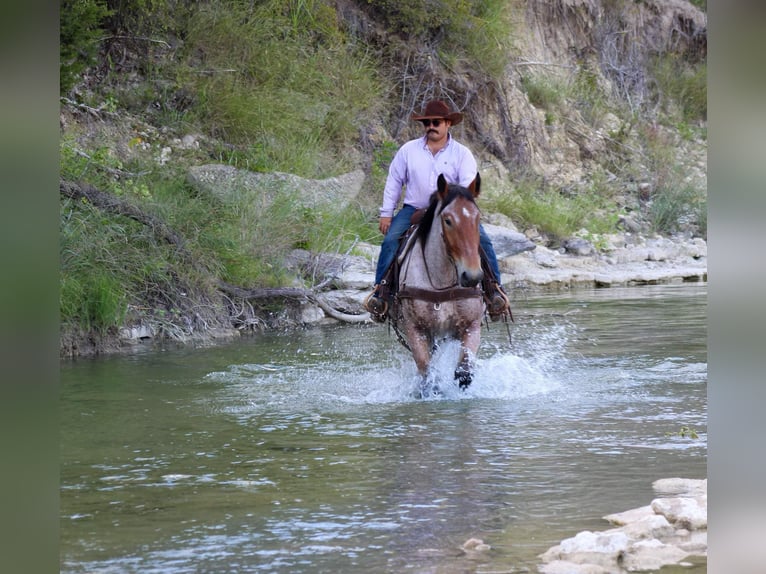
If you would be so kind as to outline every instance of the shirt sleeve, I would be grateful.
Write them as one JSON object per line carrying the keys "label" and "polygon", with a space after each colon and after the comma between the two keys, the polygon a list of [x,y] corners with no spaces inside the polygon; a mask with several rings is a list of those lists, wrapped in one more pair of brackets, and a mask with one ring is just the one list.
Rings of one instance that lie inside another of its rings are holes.
{"label": "shirt sleeve", "polygon": [[392,217],[396,208],[402,193],[403,188],[407,181],[407,173],[406,150],[403,145],[396,153],[390,165],[383,195],[383,202],[380,211],[380,217]]}
{"label": "shirt sleeve", "polygon": [[459,186],[468,187],[473,182],[478,172],[478,166],[475,158],[469,148],[461,145],[461,159],[459,163]]}

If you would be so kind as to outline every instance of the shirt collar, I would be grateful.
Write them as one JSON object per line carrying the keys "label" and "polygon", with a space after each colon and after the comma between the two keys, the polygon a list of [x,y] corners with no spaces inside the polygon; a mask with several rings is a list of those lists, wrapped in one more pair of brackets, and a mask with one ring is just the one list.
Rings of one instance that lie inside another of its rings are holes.
{"label": "shirt collar", "polygon": [[[447,135],[447,141],[442,149],[442,150],[447,148],[450,144],[452,137],[450,132],[448,132]],[[424,135],[421,138],[422,144],[424,149],[427,148],[427,137],[428,136]]]}

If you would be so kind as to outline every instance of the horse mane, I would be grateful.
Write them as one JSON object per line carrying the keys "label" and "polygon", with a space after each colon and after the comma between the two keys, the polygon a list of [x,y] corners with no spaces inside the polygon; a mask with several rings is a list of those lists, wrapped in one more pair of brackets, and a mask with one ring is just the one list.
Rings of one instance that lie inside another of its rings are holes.
{"label": "horse mane", "polygon": [[[430,196],[429,205],[418,225],[417,234],[418,239],[424,247],[430,233],[433,222],[437,214],[437,207],[439,203],[438,191],[434,191]],[[467,188],[457,185],[449,185],[447,188],[447,193],[443,201],[439,212],[445,208],[458,197],[462,197],[474,203],[475,199],[471,193]]]}

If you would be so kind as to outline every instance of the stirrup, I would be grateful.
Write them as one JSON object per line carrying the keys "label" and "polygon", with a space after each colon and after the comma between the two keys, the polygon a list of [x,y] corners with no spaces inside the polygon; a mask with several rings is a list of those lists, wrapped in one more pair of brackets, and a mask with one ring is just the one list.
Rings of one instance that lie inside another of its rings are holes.
{"label": "stirrup", "polygon": [[385,322],[388,310],[388,302],[379,296],[377,287],[366,297],[363,303],[364,308],[368,311],[372,320],[379,323]]}
{"label": "stirrup", "polygon": [[499,284],[495,284],[492,294],[487,297],[487,312],[492,322],[495,322],[501,319],[510,309],[510,302],[501,285]]}

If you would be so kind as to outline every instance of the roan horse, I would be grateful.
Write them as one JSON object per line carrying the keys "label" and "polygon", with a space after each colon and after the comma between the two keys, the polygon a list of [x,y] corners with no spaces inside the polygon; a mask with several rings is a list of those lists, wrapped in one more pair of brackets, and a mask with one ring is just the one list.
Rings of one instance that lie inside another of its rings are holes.
{"label": "roan horse", "polygon": [[460,355],[454,376],[462,390],[470,385],[474,363],[480,340],[484,303],[480,285],[483,275],[479,249],[479,232],[480,212],[475,202],[480,192],[480,177],[478,173],[468,188],[447,183],[442,174],[437,181],[437,188],[400,263],[398,287],[391,320],[400,340],[412,352],[420,377],[420,388],[415,392],[421,395],[429,389],[429,367],[434,350],[439,342],[452,339],[461,342]]}

